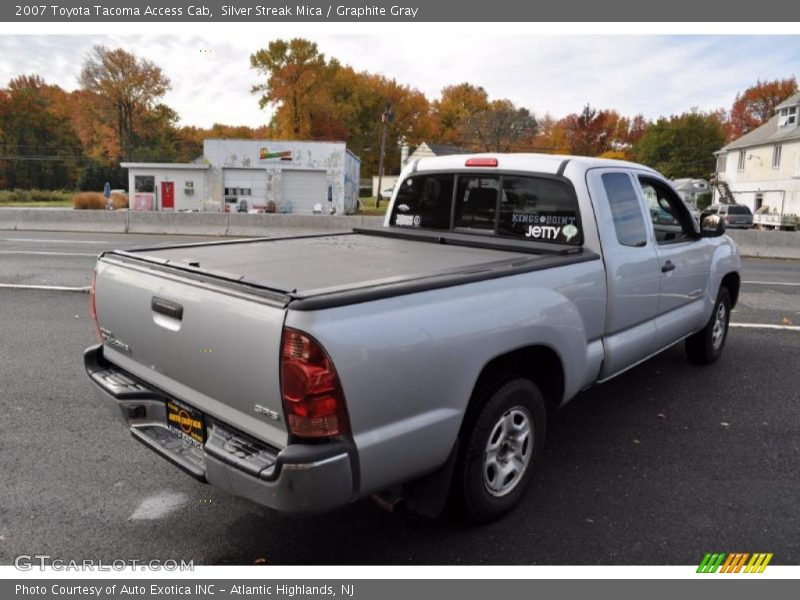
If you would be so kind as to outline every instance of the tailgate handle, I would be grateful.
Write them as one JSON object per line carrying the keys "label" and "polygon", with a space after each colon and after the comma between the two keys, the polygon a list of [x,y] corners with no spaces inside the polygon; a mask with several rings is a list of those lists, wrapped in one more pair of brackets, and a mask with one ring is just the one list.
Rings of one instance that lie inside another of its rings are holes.
{"label": "tailgate handle", "polygon": [[183,315],[183,306],[177,303],[160,297],[154,296],[151,301],[151,307],[154,312],[167,316],[180,321]]}

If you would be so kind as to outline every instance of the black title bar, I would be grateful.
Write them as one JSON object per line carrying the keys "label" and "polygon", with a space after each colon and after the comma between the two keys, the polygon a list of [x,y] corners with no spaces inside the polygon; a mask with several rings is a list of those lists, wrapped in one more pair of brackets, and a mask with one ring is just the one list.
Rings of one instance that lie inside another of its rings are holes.
{"label": "black title bar", "polygon": [[[107,0],[69,0],[25,2],[0,3],[0,17],[3,22],[163,22],[189,21],[198,22],[503,22],[769,22],[792,22],[800,20],[800,3],[788,3],[783,0],[761,0],[757,3],[740,0],[673,0],[669,2],[643,2],[639,0],[616,0],[573,2],[502,0],[409,0],[391,1],[383,0],[328,2],[313,0],[296,3],[272,0],[237,0],[175,1],[163,3],[130,0],[122,2]],[[658,32],[650,30],[640,32],[645,34]]]}

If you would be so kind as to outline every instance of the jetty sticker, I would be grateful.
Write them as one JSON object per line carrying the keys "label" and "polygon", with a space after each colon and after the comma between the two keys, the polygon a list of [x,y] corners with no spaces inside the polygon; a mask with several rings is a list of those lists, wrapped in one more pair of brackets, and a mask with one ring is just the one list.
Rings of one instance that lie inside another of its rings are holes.
{"label": "jetty sticker", "polygon": [[529,238],[549,240],[556,240],[562,229],[561,227],[543,225],[545,226],[535,225],[530,225],[524,235]]}

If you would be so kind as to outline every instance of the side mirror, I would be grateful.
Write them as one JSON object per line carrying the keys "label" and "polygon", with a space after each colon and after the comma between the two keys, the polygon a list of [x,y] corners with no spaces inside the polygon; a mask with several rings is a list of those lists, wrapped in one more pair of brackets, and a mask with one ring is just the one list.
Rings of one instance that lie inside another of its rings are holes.
{"label": "side mirror", "polygon": [[700,221],[701,237],[717,237],[723,235],[725,231],[725,223],[721,217],[717,214],[709,212],[703,212],[700,216]]}

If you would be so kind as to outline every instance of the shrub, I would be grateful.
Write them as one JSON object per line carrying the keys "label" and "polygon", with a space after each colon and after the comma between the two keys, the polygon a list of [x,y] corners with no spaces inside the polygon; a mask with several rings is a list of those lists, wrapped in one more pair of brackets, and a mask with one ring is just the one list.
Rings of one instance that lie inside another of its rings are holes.
{"label": "shrub", "polygon": [[106,209],[106,199],[102,193],[94,192],[81,192],[73,195],[73,205],[75,209]]}
{"label": "shrub", "polygon": [[696,198],[696,203],[697,209],[701,211],[707,208],[711,205],[712,196],[711,192],[703,192],[698,194]]}
{"label": "shrub", "polygon": [[100,162],[92,161],[85,167],[80,176],[77,183],[79,190],[86,191],[102,189],[107,181],[113,189],[120,189],[127,188],[128,184],[127,170],[123,169],[117,164],[109,164]]}
{"label": "shrub", "polygon": [[111,194],[110,198],[114,209],[124,209],[128,208],[129,204],[128,194],[117,192]]}

